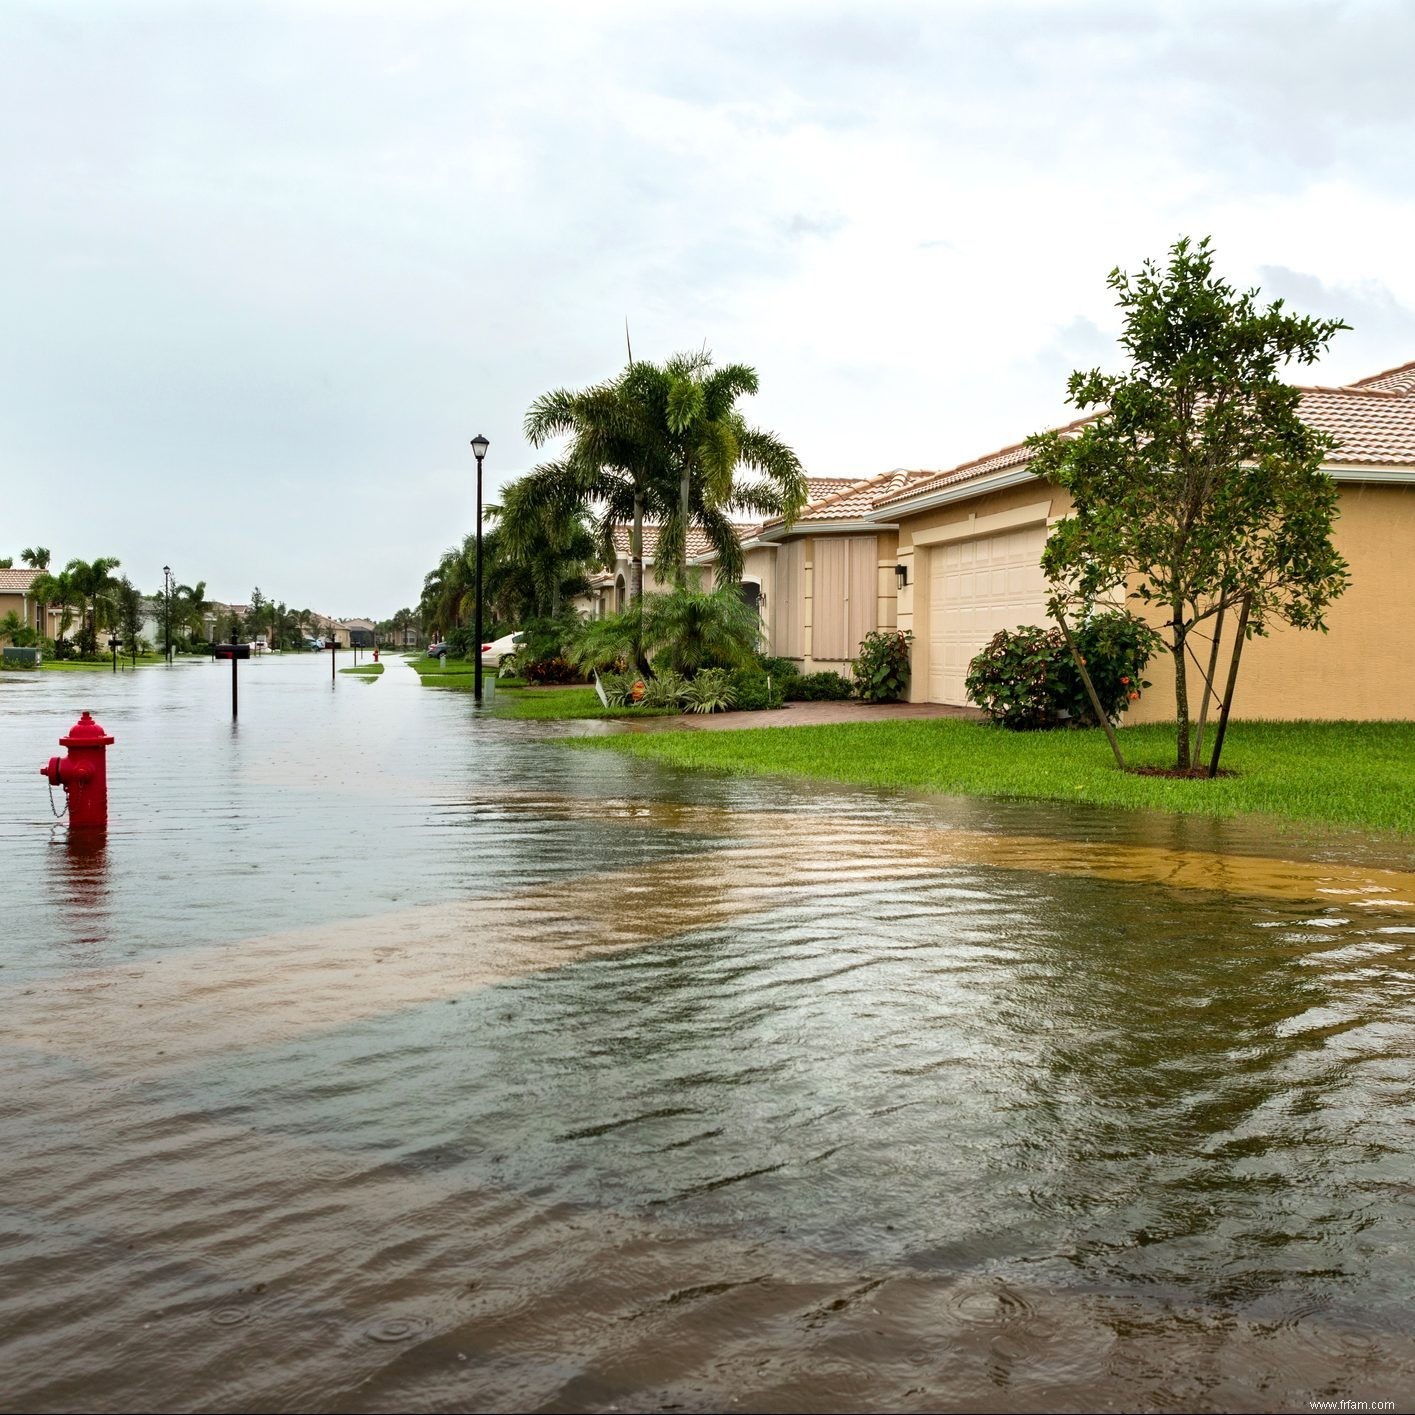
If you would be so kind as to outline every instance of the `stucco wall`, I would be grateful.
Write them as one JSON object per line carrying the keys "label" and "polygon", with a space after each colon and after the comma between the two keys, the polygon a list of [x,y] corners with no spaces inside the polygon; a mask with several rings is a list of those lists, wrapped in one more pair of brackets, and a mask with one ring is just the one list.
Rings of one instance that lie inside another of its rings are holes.
{"label": "stucco wall", "polygon": [[[1342,483],[1333,542],[1350,563],[1351,585],[1329,610],[1327,634],[1274,626],[1267,638],[1254,638],[1245,646],[1233,709],[1234,718],[1415,719],[1415,486]],[[1137,722],[1174,720],[1172,659],[1165,655],[1153,661],[1147,674],[1154,685],[1127,718]],[[1198,714],[1200,688],[1190,673],[1191,713]],[[1227,649],[1221,652],[1220,683],[1226,673]]]}
{"label": "stucco wall", "polygon": [[[1326,635],[1274,626],[1267,638],[1254,638],[1245,648],[1233,711],[1236,718],[1415,719],[1415,486],[1342,482],[1334,541],[1351,566],[1351,586],[1330,610]],[[924,700],[928,678],[928,555],[916,538],[922,533],[1047,502],[1048,521],[1065,515],[1071,502],[1065,493],[1035,481],[900,519],[899,561],[909,566],[909,584],[898,599],[898,624],[915,635],[910,698]],[[1173,662],[1163,654],[1147,670],[1153,686],[1124,720],[1134,723],[1173,720]],[[1199,689],[1191,672],[1191,712],[1198,712]]]}

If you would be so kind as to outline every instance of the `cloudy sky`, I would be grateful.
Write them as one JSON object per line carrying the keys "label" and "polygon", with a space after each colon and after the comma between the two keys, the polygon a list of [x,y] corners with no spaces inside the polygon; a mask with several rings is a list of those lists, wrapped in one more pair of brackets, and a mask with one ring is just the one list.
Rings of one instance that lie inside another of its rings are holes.
{"label": "cloudy sky", "polygon": [[812,473],[866,475],[894,466],[949,467],[1063,418],[1066,372],[1115,359],[1106,271],[1160,253],[1178,233],[1212,234],[1227,274],[1351,323],[1319,376],[1334,383],[1415,358],[1413,5],[1398,3],[1057,4],[605,3],[142,3],[7,0],[0,7],[0,555],[40,541],[60,560],[112,552],[140,585],[156,587],[164,561],[220,598],[244,599],[251,590],[337,614],[385,615],[416,599],[424,570],[473,519],[472,434],[486,433],[492,486],[532,466],[520,421],[537,393],[610,375],[623,362],[625,317],[640,358],[701,344],[760,371],[753,417],[792,443]]}

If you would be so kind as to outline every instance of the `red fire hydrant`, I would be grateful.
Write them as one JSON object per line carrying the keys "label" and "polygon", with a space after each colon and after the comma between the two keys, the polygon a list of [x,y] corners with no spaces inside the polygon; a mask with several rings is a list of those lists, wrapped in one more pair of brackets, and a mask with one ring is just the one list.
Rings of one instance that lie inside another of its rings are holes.
{"label": "red fire hydrant", "polygon": [[372,654],[373,660],[376,664],[379,660],[379,649],[375,647]]}
{"label": "red fire hydrant", "polygon": [[106,747],[115,741],[85,710],[79,720],[60,741],[60,745],[69,749],[66,758],[53,757],[40,771],[52,785],[62,785],[67,796],[71,832],[106,832],[107,819]]}

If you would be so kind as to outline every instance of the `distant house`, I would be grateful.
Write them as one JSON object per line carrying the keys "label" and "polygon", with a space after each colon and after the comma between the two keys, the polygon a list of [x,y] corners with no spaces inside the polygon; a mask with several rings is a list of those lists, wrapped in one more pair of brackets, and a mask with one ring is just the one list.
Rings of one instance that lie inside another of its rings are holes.
{"label": "distant house", "polygon": [[348,646],[362,648],[373,648],[376,642],[376,626],[372,620],[357,618],[344,620],[338,627],[344,631],[340,642]]}
{"label": "distant house", "polygon": [[[632,564],[630,552],[631,526],[619,523],[613,530],[615,555],[613,563],[590,577],[590,593],[575,600],[576,607],[588,616],[597,618],[623,609],[627,604]],[[657,523],[643,526],[643,587],[646,594],[671,588],[659,580],[653,569],[661,528]],[[707,570],[706,581],[712,580],[711,566],[715,557],[707,536],[699,527],[689,527],[687,555],[690,564]],[[850,478],[830,477],[807,477],[808,501],[814,503],[841,493],[854,484]],[[756,605],[760,591],[760,577],[753,573],[743,575],[743,595]],[[739,539],[745,545],[752,544],[760,529],[754,525],[741,524],[736,527]]]}

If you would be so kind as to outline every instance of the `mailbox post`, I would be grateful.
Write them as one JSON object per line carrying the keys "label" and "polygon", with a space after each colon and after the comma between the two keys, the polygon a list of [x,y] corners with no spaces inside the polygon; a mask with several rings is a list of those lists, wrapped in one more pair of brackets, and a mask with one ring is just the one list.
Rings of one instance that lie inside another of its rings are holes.
{"label": "mailbox post", "polygon": [[217,659],[230,658],[232,666],[231,688],[232,692],[232,717],[234,722],[238,717],[238,690],[237,665],[239,659],[249,659],[251,652],[250,644],[238,644],[236,631],[232,629],[229,645],[213,644],[213,657]]}
{"label": "mailbox post", "polygon": [[329,643],[329,647],[331,655],[331,684],[333,687],[336,683],[335,675],[336,671],[337,639],[331,636]]}

